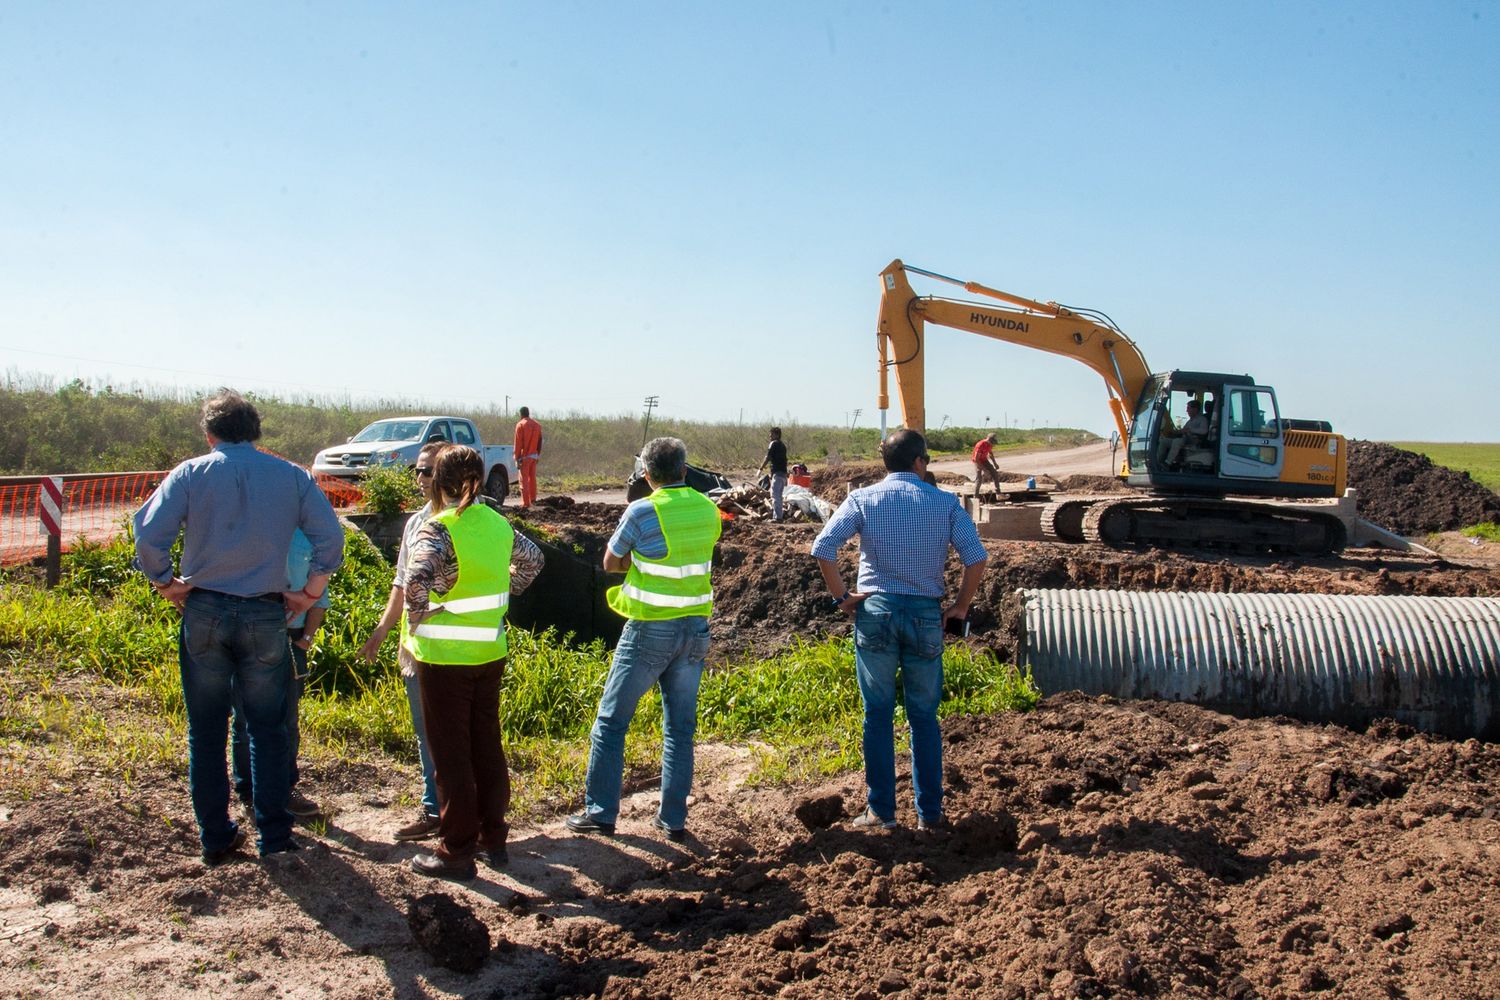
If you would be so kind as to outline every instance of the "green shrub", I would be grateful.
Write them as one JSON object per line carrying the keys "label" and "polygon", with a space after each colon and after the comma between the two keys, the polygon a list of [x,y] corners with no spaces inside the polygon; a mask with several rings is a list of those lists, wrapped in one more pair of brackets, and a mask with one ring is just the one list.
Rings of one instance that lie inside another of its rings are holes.
{"label": "green shrub", "polygon": [[404,466],[394,465],[378,465],[370,468],[360,477],[360,487],[364,494],[364,506],[368,512],[384,517],[391,517],[421,505],[422,495],[413,470]]}
{"label": "green shrub", "polygon": [[1462,529],[1462,534],[1469,537],[1480,538],[1490,541],[1500,542],[1500,526],[1493,522],[1483,522],[1476,525]]}

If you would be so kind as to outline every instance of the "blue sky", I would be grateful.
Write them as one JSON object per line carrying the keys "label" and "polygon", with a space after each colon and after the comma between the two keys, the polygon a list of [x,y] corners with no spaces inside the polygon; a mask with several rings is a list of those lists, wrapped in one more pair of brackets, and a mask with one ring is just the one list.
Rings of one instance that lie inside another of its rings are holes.
{"label": "blue sky", "polygon": [[[1464,3],[1128,3],[389,4],[11,3],[0,10],[0,364],[12,373],[191,388],[226,384],[294,397],[415,398],[469,405],[529,403],[536,412],[636,413],[651,394],[667,415],[706,420],[875,423],[877,274],[892,258],[1035,298],[1104,310],[1139,344],[1152,367],[1246,372],[1277,388],[1284,415],[1327,419],[1351,438],[1500,441],[1494,396],[1500,280],[1500,2]],[[1102,383],[1077,363],[935,327],[928,341],[928,422],[1110,427]]]}

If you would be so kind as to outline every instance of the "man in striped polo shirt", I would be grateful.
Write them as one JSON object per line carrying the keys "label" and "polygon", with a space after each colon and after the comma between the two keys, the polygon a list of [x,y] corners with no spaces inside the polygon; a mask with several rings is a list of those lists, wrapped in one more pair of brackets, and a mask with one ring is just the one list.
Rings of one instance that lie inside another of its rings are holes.
{"label": "man in striped polo shirt", "polygon": [[688,796],[692,782],[697,696],[709,643],[708,621],[712,611],[711,560],[722,528],[718,509],[708,497],[685,484],[686,447],[678,438],[664,437],[649,441],[641,455],[652,494],[629,505],[608,545],[603,561],[605,571],[627,573],[624,582],[608,591],[609,606],[628,620],[614,654],[592,731],[583,812],[567,817],[566,826],[574,832],[613,834],[619,811],[626,733],[640,699],[655,684],[662,692],[664,741],[660,807],[651,824],[675,841],[684,839]]}
{"label": "man in striped polo shirt", "polygon": [[[923,435],[905,429],[890,436],[882,445],[882,457],[889,474],[879,483],[852,492],[828,522],[811,547],[837,610],[854,614],[856,673],[864,707],[863,742],[868,789],[866,810],[852,822],[859,828],[891,829],[897,826],[893,721],[898,670],[901,676],[912,744],[912,771],[919,830],[933,829],[943,823],[942,749],[937,714],[942,695],[942,647],[946,620],[966,619],[988,557],[974,524],[955,496],[923,481],[929,460]],[[857,534],[861,538],[857,589],[846,588],[836,560],[840,547]],[[965,566],[955,603],[943,608],[944,570],[950,545]]]}

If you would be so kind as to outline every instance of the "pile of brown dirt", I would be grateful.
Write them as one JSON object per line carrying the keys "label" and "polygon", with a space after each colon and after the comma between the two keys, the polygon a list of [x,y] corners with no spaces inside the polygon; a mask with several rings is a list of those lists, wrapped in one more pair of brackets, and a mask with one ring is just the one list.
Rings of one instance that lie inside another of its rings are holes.
{"label": "pile of brown dirt", "polygon": [[1403,536],[1412,536],[1432,532],[1453,531],[1487,521],[1500,523],[1500,495],[1474,480],[1466,473],[1435,464],[1425,456],[1378,442],[1355,440],[1349,442],[1348,485],[1356,489],[1359,515]]}

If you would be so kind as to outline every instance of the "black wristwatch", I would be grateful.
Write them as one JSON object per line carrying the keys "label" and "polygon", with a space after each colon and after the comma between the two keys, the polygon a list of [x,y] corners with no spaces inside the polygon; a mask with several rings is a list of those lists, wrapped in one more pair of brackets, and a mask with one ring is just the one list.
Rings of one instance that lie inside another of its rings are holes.
{"label": "black wristwatch", "polygon": [[843,594],[837,597],[829,597],[831,609],[836,611],[840,610],[840,605],[849,597],[849,592],[846,590]]}

